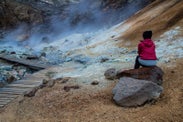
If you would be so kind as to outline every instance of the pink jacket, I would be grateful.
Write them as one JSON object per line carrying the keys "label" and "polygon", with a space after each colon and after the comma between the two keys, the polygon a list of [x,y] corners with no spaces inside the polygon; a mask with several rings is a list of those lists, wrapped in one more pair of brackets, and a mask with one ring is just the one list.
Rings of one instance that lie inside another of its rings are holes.
{"label": "pink jacket", "polygon": [[142,41],[141,41],[138,46],[138,53],[141,59],[146,60],[157,60],[155,49],[155,45],[153,41],[150,39],[146,39]]}

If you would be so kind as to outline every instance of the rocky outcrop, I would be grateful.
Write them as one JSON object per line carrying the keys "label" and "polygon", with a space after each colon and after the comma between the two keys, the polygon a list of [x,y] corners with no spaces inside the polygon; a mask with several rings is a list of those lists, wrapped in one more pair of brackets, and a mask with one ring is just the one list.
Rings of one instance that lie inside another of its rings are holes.
{"label": "rocky outcrop", "polygon": [[122,70],[116,71],[116,69],[115,68],[111,68],[107,70],[104,74],[105,78],[108,79],[112,80],[116,79],[120,79],[119,81],[114,88],[112,92],[113,92],[114,97],[113,98],[116,103],[121,106],[127,107],[131,107],[138,106],[142,105],[147,102],[150,101],[154,100],[159,97],[163,90],[162,86],[161,86],[163,82],[163,73],[162,69],[156,66],[152,67],[143,67],[138,69]]}
{"label": "rocky outcrop", "polygon": [[114,88],[112,92],[113,92],[114,96],[113,98],[116,103],[121,106],[126,107],[133,107],[140,106],[147,102],[158,98],[162,92],[163,90],[164,89],[160,86],[150,81],[144,80],[140,80],[132,78],[126,77],[124,77],[120,79],[120,80]]}
{"label": "rocky outcrop", "polygon": [[[121,21],[128,16],[132,15],[133,14],[141,8],[142,8],[149,3],[153,1],[154,0],[149,0],[148,2],[145,0],[94,0],[96,1],[90,0],[85,1],[83,0],[49,0],[51,1],[43,0],[10,0],[2,0],[2,2],[0,2],[0,18],[1,16],[0,24],[0,28],[3,27],[7,27],[17,25],[18,23],[22,23],[22,22],[30,24],[42,23],[44,19],[44,22],[48,24],[46,20],[50,20],[50,17],[53,16],[59,21],[63,21],[68,20],[68,21],[71,26],[75,26],[81,23],[89,23],[87,24],[96,23],[98,26],[104,23],[106,24],[111,23],[113,23],[117,21],[119,22]],[[123,15],[125,14],[123,13],[122,13],[120,9],[124,9],[125,13],[126,13],[125,7],[126,8],[130,3],[135,9],[128,15],[122,18],[119,17]],[[108,18],[113,18],[111,19]]]}
{"label": "rocky outcrop", "polygon": [[125,77],[129,77],[137,79],[146,80],[151,81],[159,85],[162,85],[163,79],[163,74],[164,74],[161,68],[160,68],[156,66],[152,67],[145,67],[137,69],[123,70],[119,70],[116,75],[116,78]]}
{"label": "rocky outcrop", "polygon": [[0,2],[0,18],[1,16],[0,23],[0,27],[4,27],[3,28],[14,26],[20,23],[25,22],[23,23],[28,23],[35,24],[43,22],[43,16],[41,12],[41,11],[35,9],[28,5],[19,3],[14,1],[9,0],[3,1],[4,2]]}

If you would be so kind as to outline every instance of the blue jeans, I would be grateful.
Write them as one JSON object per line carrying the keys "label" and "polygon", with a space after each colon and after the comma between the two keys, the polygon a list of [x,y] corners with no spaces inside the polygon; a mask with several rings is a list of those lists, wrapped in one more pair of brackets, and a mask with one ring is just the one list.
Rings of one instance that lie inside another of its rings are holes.
{"label": "blue jeans", "polygon": [[[156,60],[143,60],[139,58],[141,57],[137,56],[135,62],[134,69],[137,69],[141,67],[139,66],[146,67],[156,66]],[[140,61],[139,62],[139,60],[140,60]]]}

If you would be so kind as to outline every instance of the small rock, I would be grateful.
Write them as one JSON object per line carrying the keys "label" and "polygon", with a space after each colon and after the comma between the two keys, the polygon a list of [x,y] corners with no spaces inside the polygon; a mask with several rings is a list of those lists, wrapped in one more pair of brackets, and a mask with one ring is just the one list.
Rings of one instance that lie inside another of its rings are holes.
{"label": "small rock", "polygon": [[171,73],[175,73],[175,71],[171,71]]}
{"label": "small rock", "polygon": [[43,79],[42,83],[45,84],[47,84],[49,81],[45,79]]}
{"label": "small rock", "polygon": [[51,80],[47,83],[47,87],[53,87],[55,84],[55,80]]}
{"label": "small rock", "polygon": [[102,57],[104,58],[101,58],[100,63],[101,63],[105,62],[109,60],[110,59],[106,57]]}
{"label": "small rock", "polygon": [[42,52],[40,56],[41,57],[46,57],[46,53],[44,52]]}
{"label": "small rock", "polygon": [[12,51],[14,52],[10,52],[10,54],[16,54],[16,52]]}
{"label": "small rock", "polygon": [[17,79],[15,77],[11,75],[12,76],[7,77],[7,83],[11,83]]}
{"label": "small rock", "polygon": [[67,92],[69,92],[71,88],[72,89],[77,89],[81,88],[77,85],[73,85],[75,86],[64,86],[64,90]]}
{"label": "small rock", "polygon": [[117,73],[115,68],[111,68],[107,70],[104,74],[105,78],[107,79],[114,80],[116,77],[116,73]]}
{"label": "small rock", "polygon": [[76,62],[83,64],[87,64],[91,59],[88,57],[82,55],[78,55],[72,58],[72,60],[74,60]]}
{"label": "small rock", "polygon": [[29,55],[31,56],[27,56],[26,59],[31,60],[38,60],[40,58],[37,56]]}
{"label": "small rock", "polygon": [[100,83],[98,81],[94,81],[90,84],[93,85],[98,85]]}
{"label": "small rock", "polygon": [[1,80],[0,82],[0,87],[1,89],[4,85],[4,84]]}
{"label": "small rock", "polygon": [[35,88],[32,89],[32,90],[25,93],[24,96],[28,97],[32,97],[36,95],[35,94],[38,90],[40,88],[37,87]]}

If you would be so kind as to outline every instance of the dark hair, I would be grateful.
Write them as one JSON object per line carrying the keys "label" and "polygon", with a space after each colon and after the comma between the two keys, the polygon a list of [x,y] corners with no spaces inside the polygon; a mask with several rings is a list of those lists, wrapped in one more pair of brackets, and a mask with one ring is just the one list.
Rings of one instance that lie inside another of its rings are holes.
{"label": "dark hair", "polygon": [[151,30],[149,31],[144,31],[143,34],[143,38],[146,39],[151,39],[152,35],[152,31]]}

